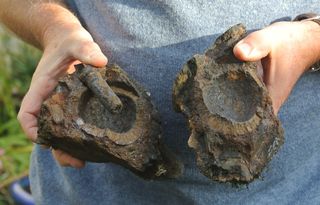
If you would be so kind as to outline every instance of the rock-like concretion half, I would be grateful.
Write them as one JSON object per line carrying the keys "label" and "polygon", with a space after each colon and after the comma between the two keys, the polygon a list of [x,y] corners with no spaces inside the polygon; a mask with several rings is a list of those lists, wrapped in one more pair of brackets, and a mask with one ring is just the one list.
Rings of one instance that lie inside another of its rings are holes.
{"label": "rock-like concretion half", "polygon": [[231,28],[218,38],[214,44],[202,55],[196,55],[185,64],[176,79],[173,91],[173,98],[175,109],[186,116],[191,134],[188,142],[189,146],[195,150],[197,157],[197,164],[203,174],[211,179],[223,182],[231,182],[244,183],[249,182],[258,176],[282,144],[284,140],[282,128],[279,121],[273,112],[272,103],[265,85],[257,74],[257,64],[252,62],[242,62],[236,59],[233,53],[233,46],[247,34],[243,25],[239,24]]}
{"label": "rock-like concretion half", "polygon": [[[53,147],[53,148],[62,150],[81,160],[96,162],[113,162],[128,168],[135,173],[143,178],[174,177],[178,177],[182,171],[182,167],[181,163],[177,161],[175,157],[162,142],[161,135],[161,128],[159,116],[145,90],[136,82],[132,79],[117,65],[113,65],[106,68],[96,69],[99,74],[100,78],[105,80],[105,82],[97,82],[110,86],[114,92],[120,99],[122,103],[122,110],[117,112],[112,112],[102,103],[103,97],[95,95],[102,93],[103,89],[92,92],[81,80],[81,72],[76,72],[61,79],[56,88],[49,98],[43,103],[38,121],[39,126],[37,143]],[[91,67],[84,66],[85,69]]]}

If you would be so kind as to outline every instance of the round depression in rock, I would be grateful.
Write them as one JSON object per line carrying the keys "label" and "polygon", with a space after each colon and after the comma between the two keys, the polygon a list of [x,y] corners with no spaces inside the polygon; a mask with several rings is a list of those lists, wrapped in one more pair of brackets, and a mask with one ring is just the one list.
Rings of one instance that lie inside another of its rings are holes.
{"label": "round depression in rock", "polygon": [[176,79],[173,90],[173,102],[177,111],[182,112],[187,119],[190,132],[188,144],[196,153],[197,165],[202,173],[210,179],[222,182],[247,183],[258,177],[262,171],[283,143],[283,130],[279,121],[273,111],[272,102],[267,89],[257,73],[257,64],[253,62],[242,62],[233,55],[233,46],[247,34],[243,25],[239,24],[232,27],[216,39],[215,43],[202,55],[196,54],[185,64]]}
{"label": "round depression in rock", "polygon": [[262,94],[257,83],[250,74],[243,72],[245,71],[239,70],[241,71],[236,71],[224,73],[220,75],[213,79],[211,83],[207,86],[203,88],[203,99],[205,104],[208,109],[212,114],[216,114],[226,119],[236,122],[243,122],[247,121],[252,118],[255,113],[256,113],[257,107],[262,98]]}
{"label": "round depression in rock", "polygon": [[60,149],[81,160],[101,163],[106,162],[113,162],[129,169],[136,174],[146,179],[167,177],[172,178],[178,177],[182,172],[183,167],[172,152],[166,147],[162,141],[161,136],[162,135],[159,116],[144,88],[131,78],[126,72],[116,65],[111,65],[106,68],[97,68],[87,65],[78,65],[75,73],[66,76],[60,79],[56,88],[48,99],[43,102],[38,120],[39,126],[37,143],[52,147],[55,149]]}
{"label": "round depression in rock", "polygon": [[136,105],[134,101],[129,97],[123,94],[116,93],[120,99],[123,104],[123,107],[119,113],[113,113],[108,110],[92,92],[88,90],[88,91],[84,92],[80,99],[79,106],[79,116],[83,119],[84,123],[88,123],[101,129],[109,129],[115,132],[122,133],[129,131],[133,126],[135,122],[136,118]]}

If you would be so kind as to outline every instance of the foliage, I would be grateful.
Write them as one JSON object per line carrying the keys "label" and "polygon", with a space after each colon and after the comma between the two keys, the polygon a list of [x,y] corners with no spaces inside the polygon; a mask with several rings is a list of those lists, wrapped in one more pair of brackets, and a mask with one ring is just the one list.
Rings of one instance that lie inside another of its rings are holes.
{"label": "foliage", "polygon": [[23,133],[17,120],[16,117],[22,99],[27,90],[34,70],[40,57],[40,52],[34,48],[13,37],[9,34],[0,28],[0,200],[0,204],[8,204],[13,203],[7,200],[7,194],[6,190],[1,188],[9,182],[28,170],[29,160],[29,156],[32,149],[32,144]]}

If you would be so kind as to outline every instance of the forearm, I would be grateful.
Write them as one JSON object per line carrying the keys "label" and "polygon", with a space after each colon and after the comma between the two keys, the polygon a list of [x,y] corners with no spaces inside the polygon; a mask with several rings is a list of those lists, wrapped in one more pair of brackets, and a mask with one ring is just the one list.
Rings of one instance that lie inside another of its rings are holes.
{"label": "forearm", "polygon": [[76,27],[80,27],[81,25],[77,18],[66,8],[62,0],[0,0],[0,21],[4,24],[21,38],[26,41],[41,49],[45,48],[48,43],[54,40],[56,36],[64,30],[68,31]]}

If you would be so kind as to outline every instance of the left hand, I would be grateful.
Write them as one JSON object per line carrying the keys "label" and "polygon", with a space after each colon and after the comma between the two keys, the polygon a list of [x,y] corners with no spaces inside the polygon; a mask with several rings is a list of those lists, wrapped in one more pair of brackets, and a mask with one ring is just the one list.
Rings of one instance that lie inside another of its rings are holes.
{"label": "left hand", "polygon": [[[98,67],[104,67],[107,63],[107,59],[102,52],[99,46],[94,41],[90,33],[83,28],[80,24],[78,25],[72,25],[62,24],[64,27],[53,26],[54,30],[49,30],[48,35],[50,40],[47,40],[48,44],[44,45],[44,51],[41,59],[33,75],[30,87],[22,102],[18,115],[18,119],[24,131],[29,139],[35,142],[37,137],[38,125],[38,117],[43,101],[47,99],[58,83],[58,79],[74,68],[73,64],[80,62]],[[53,156],[61,166],[69,166],[77,168],[82,168],[86,163],[60,150],[52,150]]]}
{"label": "left hand", "polygon": [[273,103],[274,113],[277,114],[281,106],[288,97],[295,84],[301,75],[315,63],[320,59],[320,27],[317,23],[310,21],[302,21],[300,22],[281,22],[275,23],[263,29],[250,34],[242,40],[238,42],[234,48],[234,53],[237,58],[244,61],[261,61],[263,68],[263,81],[268,89]]}

